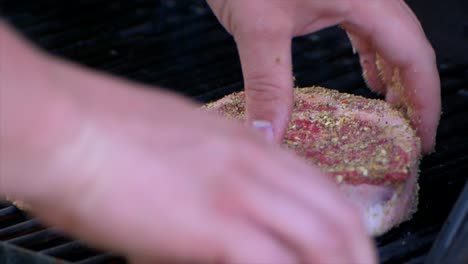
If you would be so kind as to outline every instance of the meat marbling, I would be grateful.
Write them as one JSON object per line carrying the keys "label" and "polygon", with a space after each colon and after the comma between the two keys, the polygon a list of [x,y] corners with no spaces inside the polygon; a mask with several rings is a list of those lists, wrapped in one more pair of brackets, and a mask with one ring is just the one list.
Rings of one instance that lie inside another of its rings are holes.
{"label": "meat marbling", "polygon": [[[420,140],[406,118],[398,111],[384,101],[365,98],[319,87],[295,88],[295,102],[292,118],[283,141],[284,146],[295,151],[299,155],[318,167],[335,180],[341,190],[362,213],[369,233],[375,236],[383,234],[395,226],[409,219],[416,210],[418,187],[417,181],[420,156]],[[245,112],[244,92],[238,92],[203,106],[209,111],[215,111],[227,118],[243,121]]]}

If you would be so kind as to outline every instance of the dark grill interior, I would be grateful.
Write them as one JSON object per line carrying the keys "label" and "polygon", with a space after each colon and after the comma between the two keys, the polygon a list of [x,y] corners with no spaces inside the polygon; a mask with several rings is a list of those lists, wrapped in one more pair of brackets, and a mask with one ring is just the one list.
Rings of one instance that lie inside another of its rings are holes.
{"label": "dark grill interior", "polygon": [[[3,14],[15,27],[40,46],[55,54],[88,66],[141,82],[162,86],[205,103],[235,91],[241,90],[243,86],[241,72],[234,42],[218,23],[203,1],[141,1],[70,1],[21,3],[16,1],[0,1]],[[382,263],[422,263],[462,189],[468,177],[468,65],[441,64],[439,68],[442,80],[443,114],[439,129],[437,152],[423,159],[421,167],[420,183],[421,187],[419,209],[414,218],[383,236],[376,239]],[[331,28],[318,33],[295,39],[293,44],[294,70],[297,86],[320,85],[370,97],[377,97],[366,88],[363,81],[357,56],[352,53],[351,47],[344,33],[337,28]],[[23,257],[27,255],[36,261],[26,263],[51,263],[56,259],[74,263],[124,263],[123,259],[93,250],[81,243],[65,237],[55,230],[43,227],[38,221],[27,216],[12,205],[0,203],[0,254],[0,263],[13,254]]]}

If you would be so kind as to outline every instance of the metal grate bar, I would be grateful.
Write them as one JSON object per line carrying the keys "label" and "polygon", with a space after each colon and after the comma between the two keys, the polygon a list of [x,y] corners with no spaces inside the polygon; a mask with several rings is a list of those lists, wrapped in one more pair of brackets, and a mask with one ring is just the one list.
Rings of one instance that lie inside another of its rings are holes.
{"label": "metal grate bar", "polygon": [[0,219],[2,219],[4,217],[8,217],[12,214],[19,211],[18,210],[15,206],[12,206],[8,204],[9,205],[5,205],[5,207],[1,209],[0,210]]}
{"label": "metal grate bar", "polygon": [[77,241],[74,241],[63,244],[54,247],[39,251],[39,253],[53,257],[66,260],[66,261],[70,261],[74,262],[93,257],[99,255],[97,251],[84,246],[81,242]]}
{"label": "metal grate bar", "polygon": [[105,255],[101,255],[93,257],[76,262],[76,264],[103,264],[101,263],[116,264],[125,263],[125,261],[123,258],[114,256],[115,255],[107,254],[103,254]]}
{"label": "metal grate bar", "polygon": [[35,251],[39,251],[54,247],[71,241],[70,239],[66,238],[57,231],[53,229],[45,229],[40,231],[21,236],[16,237],[5,241],[6,242],[18,246]]}
{"label": "metal grate bar", "polygon": [[40,230],[44,229],[36,219],[32,219],[25,221],[0,230],[0,241],[7,240],[16,237],[24,235]]}

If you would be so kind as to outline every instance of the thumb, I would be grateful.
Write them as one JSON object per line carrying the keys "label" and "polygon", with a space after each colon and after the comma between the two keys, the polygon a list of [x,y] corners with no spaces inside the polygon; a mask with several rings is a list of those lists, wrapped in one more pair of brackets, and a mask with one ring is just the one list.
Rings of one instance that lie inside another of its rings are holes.
{"label": "thumb", "polygon": [[259,31],[236,35],[235,37],[240,57],[242,68],[245,87],[246,99],[246,120],[249,125],[261,131],[269,141],[281,142],[285,131],[291,116],[293,105],[293,87],[291,53],[291,36],[285,32],[274,30]]}

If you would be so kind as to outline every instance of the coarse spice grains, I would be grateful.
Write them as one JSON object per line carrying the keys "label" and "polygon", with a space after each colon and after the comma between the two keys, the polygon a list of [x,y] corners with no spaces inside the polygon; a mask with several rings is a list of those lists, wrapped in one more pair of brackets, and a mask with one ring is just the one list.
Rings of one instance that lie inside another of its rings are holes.
{"label": "coarse spice grains", "polygon": [[[291,120],[286,132],[283,142],[286,147],[293,150],[300,156],[319,167],[323,171],[334,177],[337,183],[359,184],[363,183],[372,184],[392,184],[404,181],[410,176],[410,168],[415,166],[420,157],[413,157],[415,149],[419,149],[419,140],[407,120],[402,113],[394,109],[384,101],[371,99],[339,92],[321,87],[295,88],[295,103]],[[244,92],[240,92],[229,95],[218,101],[205,105],[204,109],[213,110],[230,119],[242,121],[245,117],[245,101]]]}

